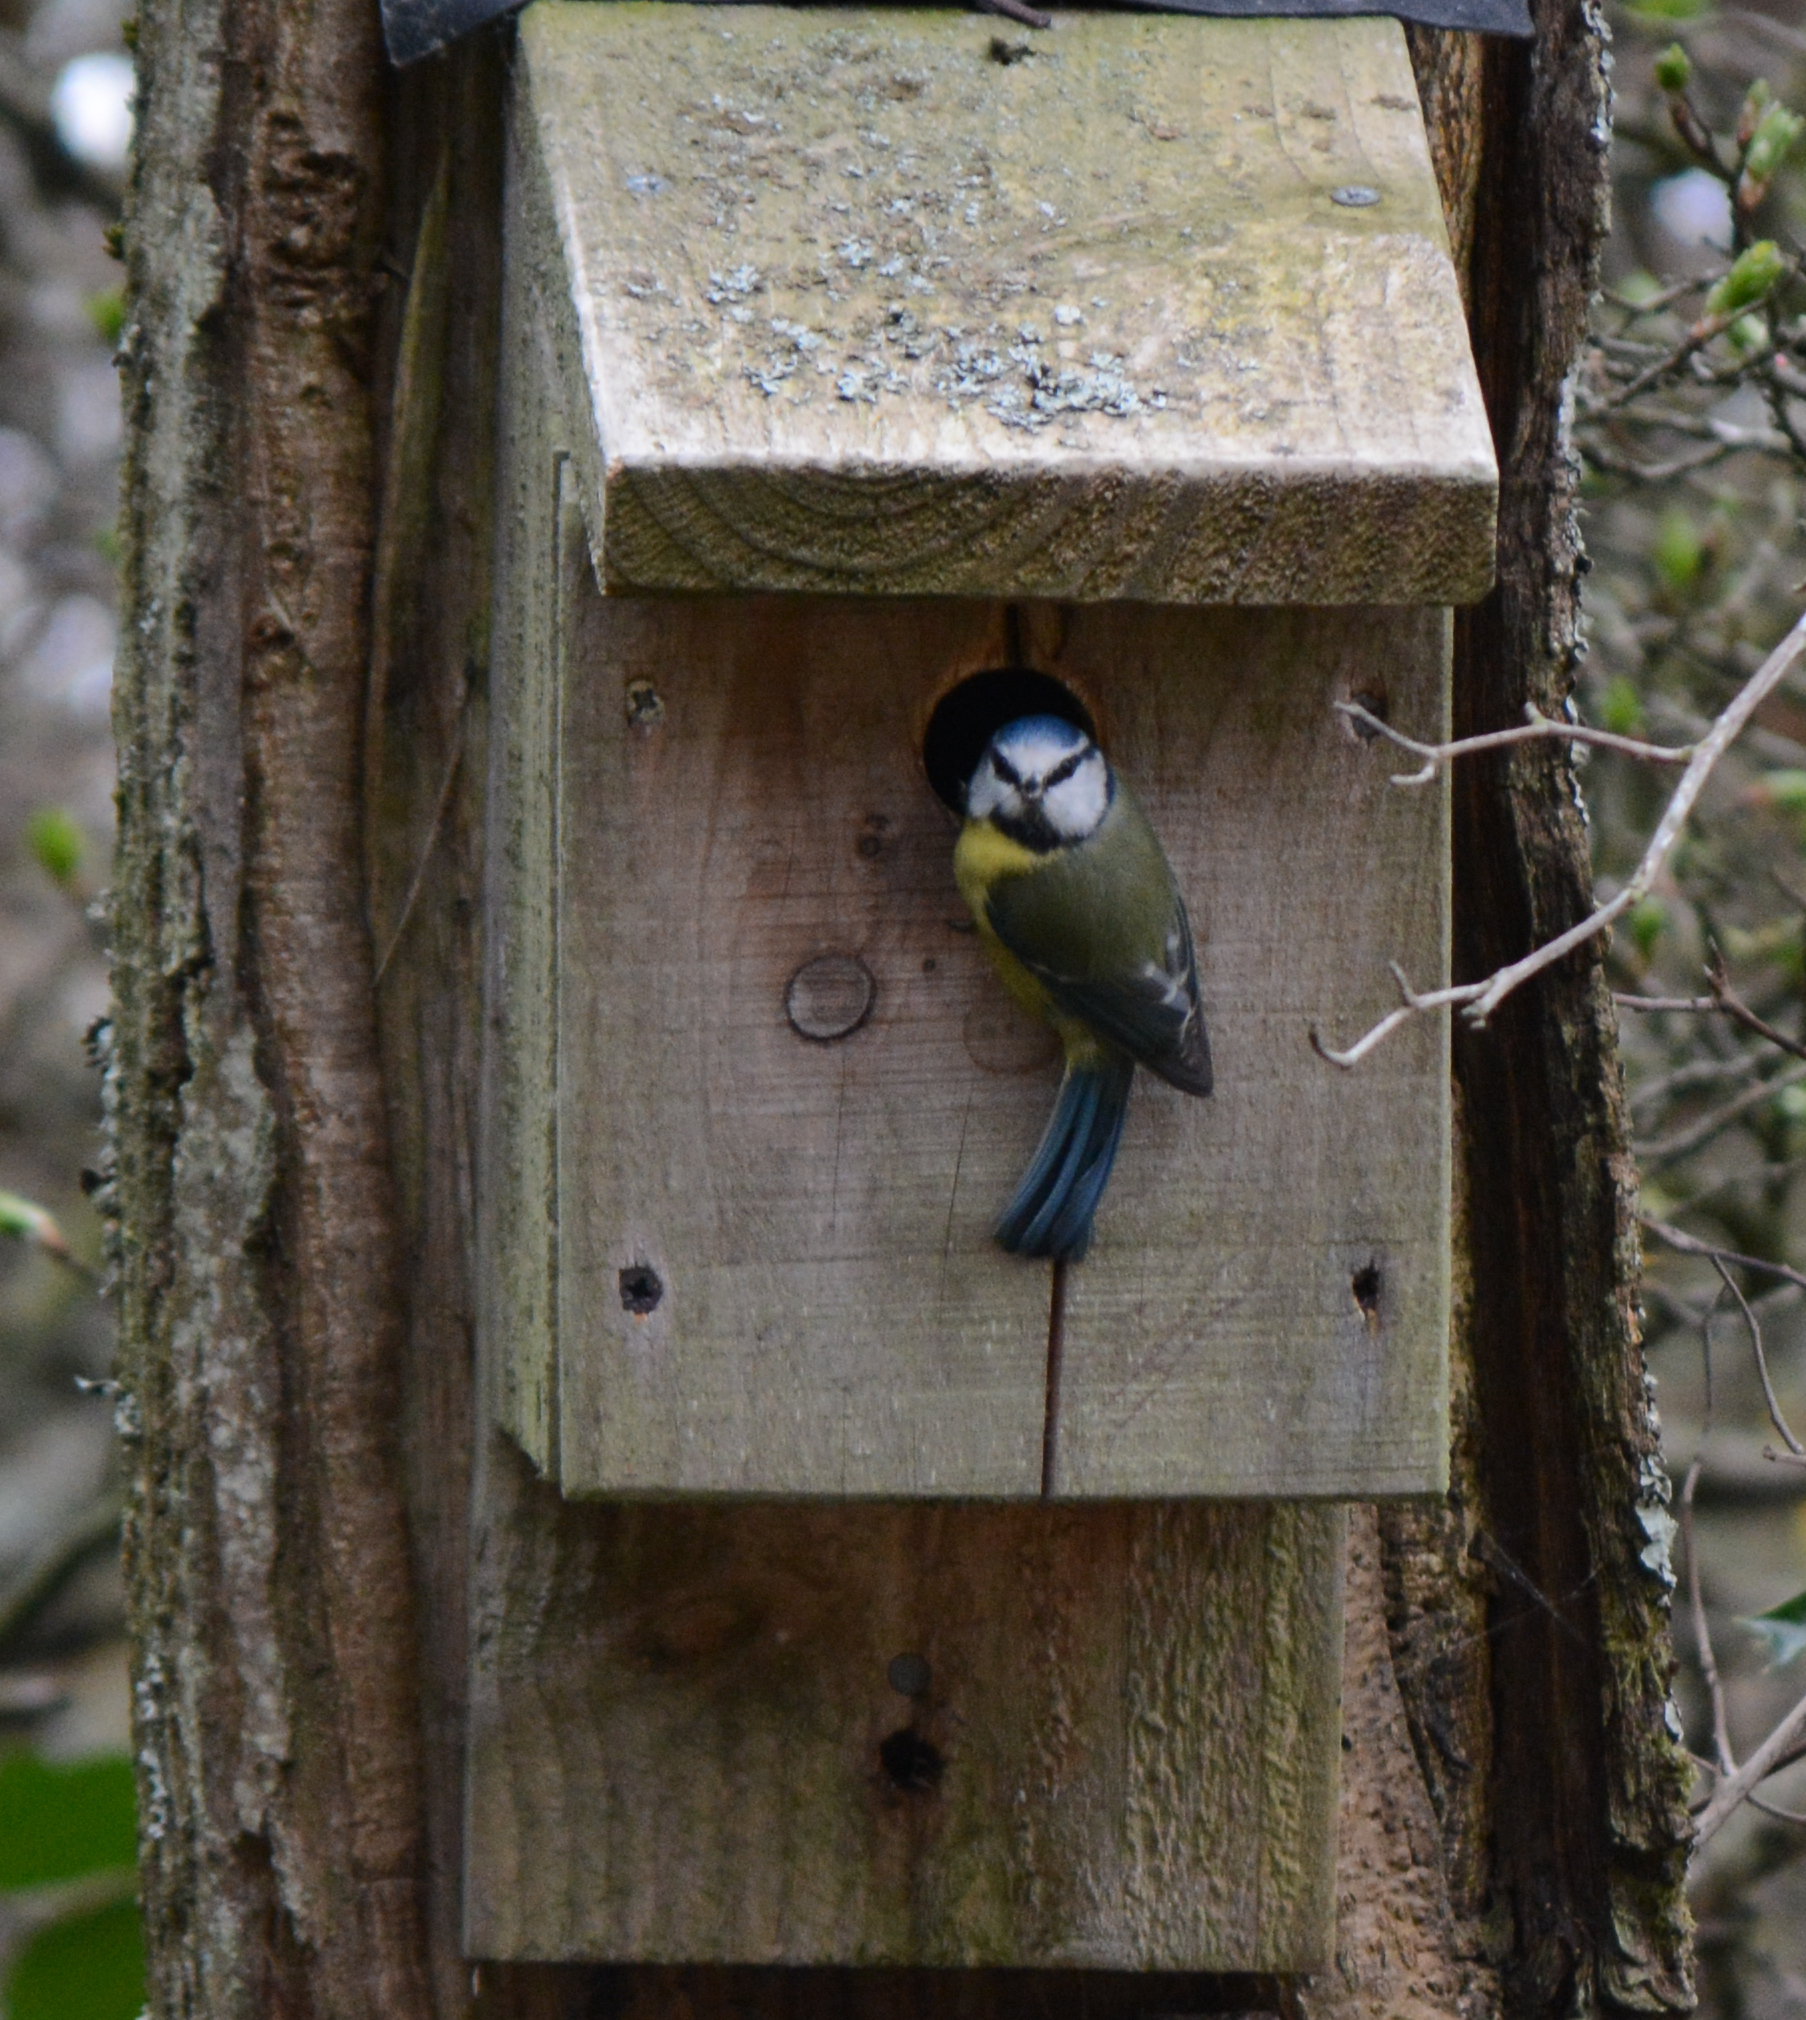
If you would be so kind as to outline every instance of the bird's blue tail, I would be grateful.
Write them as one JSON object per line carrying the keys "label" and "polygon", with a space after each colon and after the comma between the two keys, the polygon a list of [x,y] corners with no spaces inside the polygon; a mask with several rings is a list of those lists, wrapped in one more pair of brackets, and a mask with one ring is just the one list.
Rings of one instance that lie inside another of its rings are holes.
{"label": "bird's blue tail", "polygon": [[1121,1138],[1134,1062],[1119,1055],[1107,1055],[1091,1064],[1069,1064],[1049,1123],[1015,1195],[996,1226],[996,1238],[1005,1250],[1030,1257],[1077,1260],[1088,1248],[1094,1214],[1109,1177]]}

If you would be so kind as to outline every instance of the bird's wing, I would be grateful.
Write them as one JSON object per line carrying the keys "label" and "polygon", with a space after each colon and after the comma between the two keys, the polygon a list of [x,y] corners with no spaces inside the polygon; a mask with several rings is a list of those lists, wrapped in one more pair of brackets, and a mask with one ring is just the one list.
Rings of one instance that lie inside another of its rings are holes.
{"label": "bird's wing", "polygon": [[1159,945],[1159,958],[1130,952],[1104,963],[1082,957],[1088,950],[1037,930],[1040,893],[1033,878],[1001,880],[986,899],[987,920],[1000,942],[1047,990],[1056,1006],[1181,1090],[1198,1095],[1210,1094],[1213,1078],[1208,1035],[1199,999],[1199,987],[1189,923],[1176,891]]}

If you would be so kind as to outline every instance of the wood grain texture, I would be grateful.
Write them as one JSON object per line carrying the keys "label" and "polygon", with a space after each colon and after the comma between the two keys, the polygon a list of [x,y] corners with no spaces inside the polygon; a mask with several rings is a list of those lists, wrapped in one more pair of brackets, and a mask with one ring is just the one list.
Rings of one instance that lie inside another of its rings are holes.
{"label": "wood grain texture", "polygon": [[1353,692],[1384,697],[1393,721],[1428,739],[1443,734],[1450,627],[1443,612],[1129,612],[1085,609],[1031,623],[1032,658],[1091,701],[1109,750],[1151,809],[1192,914],[1217,1073],[1214,1097],[1200,1103],[1139,1075],[1122,1152],[1088,1258],[1067,1274],[1056,1494],[1393,1494],[1441,1486],[1447,1478],[1448,1178],[1447,1027],[1425,1021],[1354,1075],[1337,1074],[1312,1053],[1308,1032],[1359,1028],[1397,1001],[1390,960],[1424,986],[1447,969],[1447,809],[1439,788],[1396,789],[1392,755],[1349,734],[1330,703]]}
{"label": "wood grain texture", "polygon": [[491,1406],[540,1466],[556,1466],[556,1104],[547,1097],[556,1080],[556,908],[558,700],[565,616],[562,597],[570,491],[564,433],[544,385],[559,369],[530,280],[518,229],[504,236],[512,283],[503,289],[498,424],[503,445],[498,474],[497,596],[490,651],[485,992],[487,1005],[481,1127],[486,1212],[479,1222],[478,1325],[485,1337],[509,1341],[509,1351],[493,1358]]}
{"label": "wood grain texture", "polygon": [[[1332,1932],[1343,1522],[1340,1509],[1303,1506],[1098,1507],[578,1505],[538,1481],[505,1439],[492,1441],[479,1491],[481,1545],[475,1590],[466,1941],[472,1955],[502,1958],[1292,1970],[1324,1961]],[[925,1659],[929,1685],[910,1699],[887,1673],[900,1653]]]}
{"label": "wood grain texture", "polygon": [[[611,589],[773,589],[1207,602],[1461,602],[1491,582],[1496,473],[1402,31],[1394,21],[1204,21],[1066,13],[1023,61],[995,61],[991,27],[953,14],[619,5],[539,3],[522,22],[533,230],[565,265],[574,368],[566,406],[588,489],[599,570]],[[1366,207],[1333,200],[1349,188],[1377,194]]]}
{"label": "wood grain texture", "polygon": [[[963,673],[1004,657],[1003,613],[985,604],[602,598],[570,554],[563,752],[521,758],[526,805],[560,785],[562,856],[521,870],[523,937],[494,1056],[518,1080],[519,1162],[498,1166],[493,1325],[507,1397],[555,1396],[555,1447],[504,1399],[503,1418],[569,1492],[1035,1495],[1041,1491],[1050,1270],[998,1252],[989,1233],[1043,1122],[1059,1072],[1053,1046],[1006,998],[976,944],[950,876],[951,822],[921,776],[919,740],[934,699]],[[1029,612],[1030,656],[1079,694],[1152,812],[1191,906],[1218,1063],[1218,1093],[1201,1104],[1142,1078],[1091,1256],[1068,1274],[1055,1494],[1377,1495],[1438,1486],[1446,1463],[1447,1032],[1426,1019],[1361,1075],[1337,1075],[1309,1051],[1311,1024],[1358,1024],[1387,1004],[1393,957],[1427,987],[1446,972],[1446,810],[1440,787],[1400,793],[1388,757],[1343,730],[1330,700],[1385,688],[1396,721],[1435,735],[1444,719],[1448,625],[1438,613]],[[828,954],[860,961],[876,983],[870,1015],[838,1043],[811,1042],[785,1013],[793,976]],[[557,1059],[546,1056],[545,949],[557,946]],[[548,1239],[558,1247],[556,1348],[542,1294]],[[556,1203],[544,1202],[546,1118],[557,1116]],[[648,1270],[656,1302],[636,1310],[628,1293]]]}
{"label": "wood grain texture", "polygon": [[[1057,1047],[1001,994],[951,881],[952,822],[921,777],[919,738],[937,684],[1003,655],[1001,616],[989,605],[599,598],[578,553],[576,649],[566,672],[559,905],[559,1476],[568,1492],[678,1492],[1032,1494],[1038,1491],[1049,1308],[1048,1269],[1013,1264],[993,1246],[989,1224],[1035,1145],[1057,1074]],[[800,1035],[788,999],[799,971],[829,955],[858,959],[876,982],[870,1015],[841,1041]],[[655,1309],[626,1309],[627,1272],[651,1269],[659,1282]]]}

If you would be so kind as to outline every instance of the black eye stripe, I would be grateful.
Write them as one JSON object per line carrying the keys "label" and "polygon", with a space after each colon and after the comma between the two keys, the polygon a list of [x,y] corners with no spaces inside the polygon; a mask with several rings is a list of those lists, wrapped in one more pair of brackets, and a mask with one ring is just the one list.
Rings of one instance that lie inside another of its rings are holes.
{"label": "black eye stripe", "polygon": [[1050,789],[1072,777],[1085,757],[1087,753],[1082,748],[1073,752],[1047,775],[1044,783],[1045,789]]}
{"label": "black eye stripe", "polygon": [[1020,787],[1021,779],[1014,767],[999,753],[993,750],[992,757],[993,767],[1000,779],[1006,784],[1013,787]]}

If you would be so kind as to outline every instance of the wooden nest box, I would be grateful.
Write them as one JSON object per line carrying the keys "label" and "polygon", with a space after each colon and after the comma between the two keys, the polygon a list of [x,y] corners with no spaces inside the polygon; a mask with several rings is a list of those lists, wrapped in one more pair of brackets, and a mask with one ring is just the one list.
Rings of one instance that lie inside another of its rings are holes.
{"label": "wooden nest box", "polygon": [[[1331,1942],[1342,1502],[1439,1490],[1445,1480],[1449,1145],[1447,1025],[1418,1019],[1358,1073],[1336,1073],[1308,1045],[1390,1008],[1394,960],[1423,988],[1448,977],[1448,802],[1440,780],[1409,792],[1331,704],[1353,698],[1423,739],[1448,733],[1451,616],[1490,585],[1497,476],[1402,32],[1395,23],[1064,14],[1046,35],[955,12],[538,2],[523,18],[510,132],[499,595],[493,644],[481,1350],[493,1423],[480,1484],[468,1903],[473,1955],[1289,1971],[1322,1962]],[[1062,1273],[1001,1254],[990,1234],[1052,1104],[1057,1050],[996,983],[952,883],[950,793],[991,727],[1048,704],[1088,723],[1148,807],[1189,903],[1217,1066],[1214,1097],[1193,1102],[1142,1074],[1090,1255]]]}

